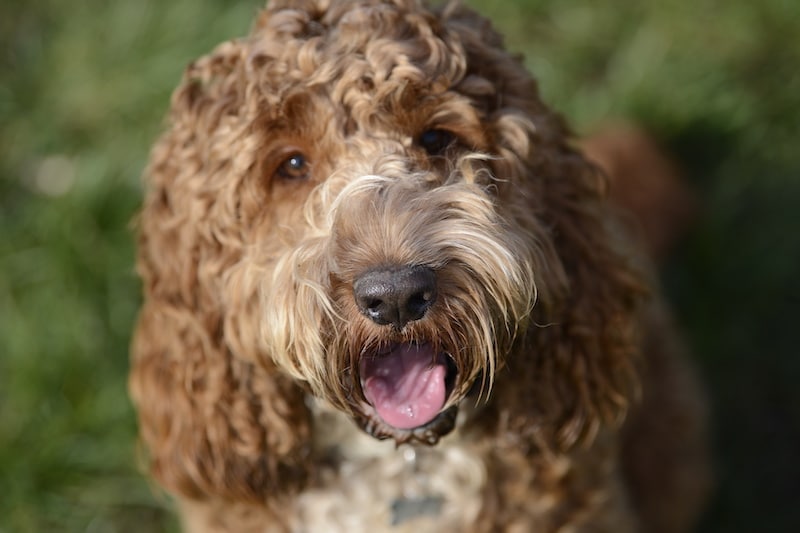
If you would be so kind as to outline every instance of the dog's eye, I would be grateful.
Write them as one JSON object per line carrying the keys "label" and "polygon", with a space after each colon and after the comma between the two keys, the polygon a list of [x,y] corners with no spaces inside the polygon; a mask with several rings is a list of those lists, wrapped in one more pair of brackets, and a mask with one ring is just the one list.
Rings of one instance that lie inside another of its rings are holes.
{"label": "dog's eye", "polygon": [[310,172],[310,165],[305,156],[301,153],[293,153],[280,164],[277,170],[277,174],[282,178],[289,180],[301,180],[307,178]]}
{"label": "dog's eye", "polygon": [[431,129],[422,133],[418,139],[418,144],[430,155],[442,155],[456,140],[454,135],[446,130],[436,129]]}

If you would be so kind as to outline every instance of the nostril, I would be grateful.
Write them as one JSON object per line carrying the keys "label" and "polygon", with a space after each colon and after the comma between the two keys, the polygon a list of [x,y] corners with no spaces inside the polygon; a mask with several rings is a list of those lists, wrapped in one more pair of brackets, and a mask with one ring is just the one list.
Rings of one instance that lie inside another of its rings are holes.
{"label": "nostril", "polygon": [[361,306],[360,306],[367,316],[374,321],[382,324],[383,325],[387,324],[391,321],[385,308],[386,306],[382,300],[373,299]]}
{"label": "nostril", "polygon": [[409,297],[407,307],[412,313],[421,315],[425,313],[432,303],[433,297],[433,291],[426,291],[413,294]]}
{"label": "nostril", "polygon": [[358,277],[353,284],[354,295],[357,305],[363,314],[379,325],[393,324],[399,330],[409,322],[421,319],[435,302],[437,292],[435,271],[425,266],[404,266],[402,267],[384,267],[367,271]]}

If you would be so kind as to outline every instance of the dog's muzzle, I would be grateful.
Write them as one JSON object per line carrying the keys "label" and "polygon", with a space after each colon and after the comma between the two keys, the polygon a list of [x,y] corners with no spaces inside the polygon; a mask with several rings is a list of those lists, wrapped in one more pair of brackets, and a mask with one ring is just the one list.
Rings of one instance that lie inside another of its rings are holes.
{"label": "dog's muzzle", "polygon": [[[438,352],[430,342],[389,342],[375,353],[365,355],[361,358],[359,369],[364,396],[384,423],[396,429],[409,430],[423,426],[437,418],[443,409],[451,391],[454,371],[448,355]],[[438,297],[436,272],[422,265],[381,267],[368,270],[357,277],[353,284],[354,297],[361,312],[375,324],[392,328],[394,332],[401,332],[409,323],[423,319]]]}

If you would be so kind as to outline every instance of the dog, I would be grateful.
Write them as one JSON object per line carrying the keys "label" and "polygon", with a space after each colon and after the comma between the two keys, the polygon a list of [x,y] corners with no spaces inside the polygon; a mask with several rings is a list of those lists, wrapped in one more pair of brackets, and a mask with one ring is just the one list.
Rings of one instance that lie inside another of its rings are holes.
{"label": "dog", "polygon": [[433,8],[415,0],[275,0],[260,13],[249,37],[224,43],[188,66],[172,99],[167,130],[155,145],[145,174],[146,196],[138,221],[138,270],[145,294],[132,345],[130,386],[149,472],[174,499],[186,532],[625,532],[671,533],[691,530],[708,488],[704,398],[655,286],[648,261],[607,200],[607,177],[580,152],[564,121],[541,101],[536,82],[486,19],[454,1]]}

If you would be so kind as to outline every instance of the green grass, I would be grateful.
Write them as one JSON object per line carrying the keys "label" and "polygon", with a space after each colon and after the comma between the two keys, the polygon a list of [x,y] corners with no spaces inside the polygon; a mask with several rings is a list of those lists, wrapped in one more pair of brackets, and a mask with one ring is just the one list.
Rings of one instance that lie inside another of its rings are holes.
{"label": "green grass", "polygon": [[[246,32],[259,1],[190,0],[123,2],[9,1],[0,8],[0,532],[79,531],[95,532],[176,531],[176,522],[136,469],[135,420],[126,392],[127,347],[139,300],[129,223],[140,200],[139,178],[150,143],[159,130],[171,90],[187,62],[220,41]],[[626,117],[648,126],[681,160],[703,204],[702,216],[663,274],[666,287],[712,391],[718,489],[701,531],[800,531],[800,513],[795,509],[800,487],[800,408],[797,310],[800,303],[800,26],[800,5],[795,0],[655,1],[619,0],[612,5],[584,0],[516,1],[477,4],[507,35],[510,48],[524,53],[548,100],[565,113],[581,132],[608,118]]]}

